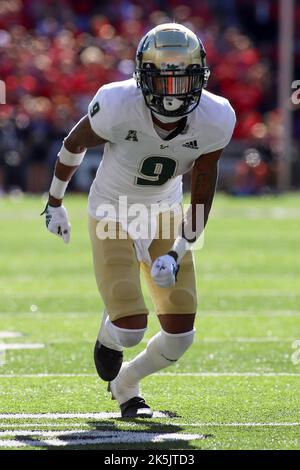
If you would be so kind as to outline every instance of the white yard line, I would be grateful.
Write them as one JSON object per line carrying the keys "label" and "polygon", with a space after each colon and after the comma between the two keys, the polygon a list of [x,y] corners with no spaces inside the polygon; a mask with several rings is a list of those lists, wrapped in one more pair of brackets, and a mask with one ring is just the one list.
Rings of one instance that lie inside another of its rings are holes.
{"label": "white yard line", "polygon": [[[53,422],[49,423],[39,423],[35,422],[25,423],[17,423],[0,423],[0,429],[11,429],[11,433],[15,428],[21,428],[23,429],[28,428],[27,433],[31,430],[35,430],[37,428],[44,428],[42,429],[49,428],[82,428],[91,429],[91,426],[87,423],[82,422],[78,423],[57,423]],[[107,423],[103,422],[105,423],[101,423],[101,427],[110,427],[112,423]],[[126,423],[133,427],[136,423]],[[0,432],[0,438],[1,436],[1,430]]]}
{"label": "white yard line", "polygon": [[202,377],[300,377],[300,373],[294,373],[282,372],[284,373],[268,372],[263,373],[257,372],[201,372],[197,373],[197,372],[193,373],[185,372],[180,373],[172,372],[166,372],[164,373],[158,373],[153,375],[162,376],[179,376]]}
{"label": "white yard line", "polygon": [[[0,431],[0,438],[8,436],[40,436],[47,437],[64,436],[68,436],[72,438],[79,436],[84,437],[106,437],[108,433],[107,431],[99,430],[83,430],[66,430],[62,431],[54,430],[56,431],[41,430],[37,430],[29,431],[31,430],[5,431]],[[130,433],[135,433],[138,431],[117,430],[113,430],[111,434]]]}
{"label": "white yard line", "polygon": [[[121,417],[120,412],[101,412],[97,413],[8,413],[0,414],[0,419],[17,419],[43,419],[47,420],[66,419],[106,419],[119,418]],[[169,416],[162,412],[156,411],[153,415],[154,418],[168,418]]]}
{"label": "white yard line", "polygon": [[74,374],[76,373],[38,373],[36,374],[0,374],[0,378],[49,378],[47,377],[54,378],[58,377],[57,378],[61,377],[66,378],[71,377],[69,378],[76,377],[98,377],[94,374],[90,373],[83,374],[85,373]]}
{"label": "white yard line", "polygon": [[[7,436],[14,435],[20,431],[15,431],[17,428],[21,428],[21,432],[25,435],[32,435],[32,432],[39,428],[47,429],[48,428],[68,428],[71,430],[79,428],[86,431],[91,429],[90,425],[86,423],[69,423],[22,423],[0,424],[0,429],[9,429],[9,431],[5,431]],[[185,422],[176,421],[173,425],[179,426],[200,428],[203,427],[256,427],[273,427],[277,428],[282,427],[300,427],[300,422],[240,422],[242,423],[233,422],[229,423],[213,422],[183,423]],[[142,421],[140,422],[126,422],[126,426],[137,428],[146,424]],[[96,423],[102,428],[111,427],[111,423]],[[163,424],[151,422],[151,427],[160,426]],[[0,439],[3,434],[0,430]],[[171,420],[175,418],[168,418]]]}
{"label": "white yard line", "polygon": [[296,219],[297,221],[300,217],[300,212],[298,208],[287,208],[283,207],[271,208],[242,208],[244,209],[236,208],[223,208],[222,209],[218,208],[215,208],[211,218],[220,219],[232,218],[245,219],[282,220],[288,219],[292,220]]}
{"label": "white yard line", "polygon": [[18,332],[8,331],[0,331],[0,339],[6,339],[20,337],[22,336],[22,334]]}
{"label": "white yard line", "polygon": [[[167,372],[163,373],[156,373],[152,375],[162,377],[174,376],[178,377],[182,376],[189,377],[300,377],[300,373],[286,372],[220,372]],[[39,374],[0,374],[0,378],[60,378],[58,377],[67,378],[88,377],[92,377],[97,378],[97,375],[92,373],[91,374],[57,373],[41,373]]]}
{"label": "white yard line", "polygon": [[[274,422],[264,423],[260,422],[230,423],[208,422],[207,423],[203,422],[205,423],[195,423],[191,424],[185,423],[175,423],[182,426],[201,427],[203,426],[208,427],[263,427],[296,427],[300,426],[300,422]],[[1,432],[0,435],[1,437]]]}
{"label": "white yard line", "polygon": [[[94,413],[4,413],[0,414],[0,419],[5,420],[21,420],[25,419],[42,420],[51,420],[74,419],[94,419],[98,420],[120,418],[120,412],[96,412]],[[224,426],[261,426],[290,426],[288,425],[296,426],[300,425],[300,422],[293,422],[265,423],[229,423],[205,422],[203,423],[194,423],[195,426]],[[153,415],[154,418],[170,418],[169,414],[159,411],[155,411]],[[24,426],[34,427],[34,423],[32,423]],[[190,423],[181,423],[189,427]],[[44,423],[45,427],[48,424]]]}
{"label": "white yard line", "polygon": [[215,289],[212,295],[215,297],[221,297],[219,296],[226,297],[287,297],[292,298],[299,297],[300,294],[293,291],[286,291],[270,290],[264,289],[266,290],[254,289],[218,289],[220,290]]}
{"label": "white yard line", "polygon": [[284,310],[266,311],[262,312],[258,311],[240,310],[236,311],[224,311],[214,310],[212,311],[198,312],[198,316],[204,316],[239,317],[255,317],[259,316],[266,317],[264,316],[271,317],[277,317],[286,316],[288,317],[293,316],[300,316],[300,311],[296,310]]}
{"label": "white yard line", "polygon": [[212,338],[214,337],[208,338],[201,338],[197,339],[198,342],[211,343],[223,342],[238,343],[270,343],[268,342],[276,343],[291,343],[295,341],[295,337],[293,338],[283,338],[273,337],[269,336],[271,337],[258,337],[246,338],[248,337],[242,338],[237,337],[233,338]]}
{"label": "white yard line", "polygon": [[19,350],[40,349],[45,348],[45,344],[39,343],[0,343],[0,351],[15,350]]}

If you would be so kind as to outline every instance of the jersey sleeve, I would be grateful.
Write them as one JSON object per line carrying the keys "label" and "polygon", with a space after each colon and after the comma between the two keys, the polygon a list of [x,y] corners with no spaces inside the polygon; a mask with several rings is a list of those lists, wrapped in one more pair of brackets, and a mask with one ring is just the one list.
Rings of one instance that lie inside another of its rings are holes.
{"label": "jersey sleeve", "polygon": [[107,93],[104,87],[101,87],[93,98],[88,107],[88,115],[91,127],[94,132],[100,137],[108,141],[112,141],[112,132],[111,113],[109,109],[108,101],[107,97]]}
{"label": "jersey sleeve", "polygon": [[230,104],[228,100],[224,100],[224,104],[223,104],[218,117],[218,125],[215,133],[214,142],[207,146],[204,153],[210,153],[225,148],[229,143],[232,137],[233,132],[236,124],[236,115],[234,110]]}

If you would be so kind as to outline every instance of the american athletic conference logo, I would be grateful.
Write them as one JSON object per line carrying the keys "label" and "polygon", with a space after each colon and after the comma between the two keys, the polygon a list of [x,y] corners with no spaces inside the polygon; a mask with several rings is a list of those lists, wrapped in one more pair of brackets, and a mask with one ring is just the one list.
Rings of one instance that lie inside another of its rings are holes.
{"label": "american athletic conference logo", "polygon": [[125,139],[125,140],[130,141],[138,142],[137,133],[137,131],[135,130],[129,130]]}

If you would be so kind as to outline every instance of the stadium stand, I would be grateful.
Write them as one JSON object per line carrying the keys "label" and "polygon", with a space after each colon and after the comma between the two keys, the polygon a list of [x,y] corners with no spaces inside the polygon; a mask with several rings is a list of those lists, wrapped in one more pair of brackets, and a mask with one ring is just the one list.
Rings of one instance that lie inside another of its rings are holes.
{"label": "stadium stand", "polygon": [[[23,191],[42,192],[47,190],[54,162],[63,138],[79,117],[86,113],[87,105],[95,91],[105,83],[129,78],[133,73],[135,50],[140,37],[149,29],[159,23],[175,20],[184,24],[197,33],[205,44],[212,73],[208,90],[227,97],[235,108],[238,119],[233,142],[227,149],[221,165],[220,188],[238,195],[248,190],[239,179],[242,165],[255,165],[247,157],[249,148],[254,148],[265,165],[264,177],[255,193],[275,188],[276,172],[276,161],[279,150],[281,126],[280,113],[276,106],[277,82],[277,2],[266,0],[242,0],[204,1],[190,0],[187,5],[180,0],[150,0],[146,2],[126,0],[52,0],[0,0],[0,77],[6,84],[7,104],[0,105],[0,194],[18,188]],[[97,165],[97,156],[94,152],[73,180],[71,188],[86,191]],[[295,70],[300,78],[300,33],[297,29]],[[300,133],[300,118],[296,111],[294,133],[295,140]],[[297,5],[295,21],[300,20],[300,6]],[[295,177],[294,185],[300,184]]]}

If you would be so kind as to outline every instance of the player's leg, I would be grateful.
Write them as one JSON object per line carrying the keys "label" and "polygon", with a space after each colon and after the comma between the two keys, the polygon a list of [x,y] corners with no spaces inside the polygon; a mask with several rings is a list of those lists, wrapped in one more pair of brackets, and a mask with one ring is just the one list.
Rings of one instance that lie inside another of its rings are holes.
{"label": "player's leg", "polygon": [[140,285],[139,268],[132,242],[129,238],[120,238],[121,229],[118,224],[113,238],[100,239],[97,235],[97,220],[89,218],[89,229],[92,245],[95,275],[99,291],[105,305],[105,309],[94,351],[94,359],[97,372],[102,379],[107,381],[112,380],[116,377],[122,364],[124,347],[132,347],[140,342],[146,330],[148,311],[144,303]]}
{"label": "player's leg", "polygon": [[[191,252],[186,254],[187,259],[183,260],[178,276],[176,285],[169,288],[161,288],[153,284],[150,275],[146,277],[161,325],[161,329],[155,336],[151,338],[145,350],[141,352],[138,356],[128,363],[123,366],[117,380],[124,378],[128,385],[132,386],[137,384],[142,378],[165,368],[173,364],[178,361],[192,344],[194,337],[194,324],[196,308],[196,296],[194,272],[189,269],[193,264]],[[131,392],[130,387],[122,397],[122,400],[128,399]],[[181,301],[177,301],[180,297]]]}
{"label": "player's leg", "polygon": [[[150,339],[145,350],[128,363],[124,363],[116,379],[110,384],[113,393],[118,400],[122,412],[139,393],[139,383],[142,378],[159,371],[177,362],[192,344],[194,337],[194,323],[196,308],[196,290],[194,266],[191,252],[187,252],[182,261],[175,286],[168,288],[160,288],[152,280],[149,267],[143,266],[146,279],[161,325],[161,331]],[[151,259],[155,259],[169,250],[173,241],[164,240],[155,240],[150,248]]]}

